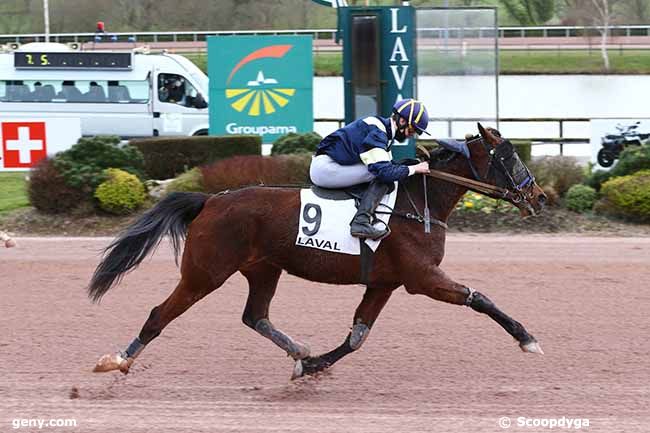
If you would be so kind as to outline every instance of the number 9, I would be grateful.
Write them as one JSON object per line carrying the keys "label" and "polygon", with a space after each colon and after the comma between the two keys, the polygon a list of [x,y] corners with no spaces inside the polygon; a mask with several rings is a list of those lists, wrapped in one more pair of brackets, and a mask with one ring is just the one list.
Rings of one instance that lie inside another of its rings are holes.
{"label": "number 9", "polygon": [[[314,224],[314,227],[310,229],[309,227],[305,226],[302,227],[302,232],[307,236],[311,236],[315,234],[319,231],[321,224],[322,215],[322,211],[319,205],[311,203],[307,203],[304,207],[303,212],[303,217],[304,221],[308,224]],[[312,218],[309,214],[311,209],[315,209],[315,214]]]}

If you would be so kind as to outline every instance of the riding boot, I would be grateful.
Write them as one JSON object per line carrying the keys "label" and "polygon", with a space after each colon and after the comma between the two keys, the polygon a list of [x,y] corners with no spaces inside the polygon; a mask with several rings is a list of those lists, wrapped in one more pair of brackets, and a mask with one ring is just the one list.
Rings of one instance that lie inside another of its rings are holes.
{"label": "riding boot", "polygon": [[361,200],[356,214],[353,219],[350,225],[351,229],[351,235],[358,238],[366,239],[366,238],[375,240],[383,238],[389,233],[389,229],[377,229],[372,224],[374,212],[386,193],[387,193],[391,185],[374,180],[371,182],[367,190]]}

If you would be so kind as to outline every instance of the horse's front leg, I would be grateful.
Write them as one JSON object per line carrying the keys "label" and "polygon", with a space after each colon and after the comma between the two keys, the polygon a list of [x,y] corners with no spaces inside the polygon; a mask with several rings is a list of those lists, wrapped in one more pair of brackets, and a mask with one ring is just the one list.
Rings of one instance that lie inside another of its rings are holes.
{"label": "horse's front leg", "polygon": [[471,288],[455,282],[449,278],[437,266],[433,266],[426,272],[410,273],[411,277],[405,285],[406,291],[411,294],[422,294],[434,299],[458,305],[465,305],[480,313],[486,314],[494,320],[519,342],[520,349],[525,352],[543,354],[541,347],[534,337],[526,331],[523,325],[510,317],[498,308],[491,300],[481,293]]}
{"label": "horse's front leg", "polygon": [[329,367],[348,354],[359,349],[366,339],[376,319],[393,292],[394,288],[386,289],[378,289],[368,287],[362,300],[356,310],[353,321],[353,327],[343,343],[335,349],[327,353],[314,357],[309,357],[297,361],[294,368],[292,379],[317,373]]}

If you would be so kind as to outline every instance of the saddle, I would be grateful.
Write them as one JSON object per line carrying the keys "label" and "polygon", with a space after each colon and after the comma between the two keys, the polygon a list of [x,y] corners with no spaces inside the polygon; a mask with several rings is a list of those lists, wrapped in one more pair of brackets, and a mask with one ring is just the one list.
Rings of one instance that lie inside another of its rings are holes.
{"label": "saddle", "polygon": [[317,196],[324,199],[333,200],[347,200],[353,198],[356,200],[360,199],[368,188],[369,183],[360,184],[338,189],[333,189],[325,188],[312,184],[311,187],[312,192]]}

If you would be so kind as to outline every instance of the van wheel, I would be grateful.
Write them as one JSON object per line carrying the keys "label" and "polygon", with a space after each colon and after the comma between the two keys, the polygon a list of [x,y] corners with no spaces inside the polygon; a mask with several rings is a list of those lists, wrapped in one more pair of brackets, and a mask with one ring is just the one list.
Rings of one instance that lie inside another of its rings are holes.
{"label": "van wheel", "polygon": [[207,136],[208,134],[208,130],[204,129],[202,129],[193,134],[193,136]]}

